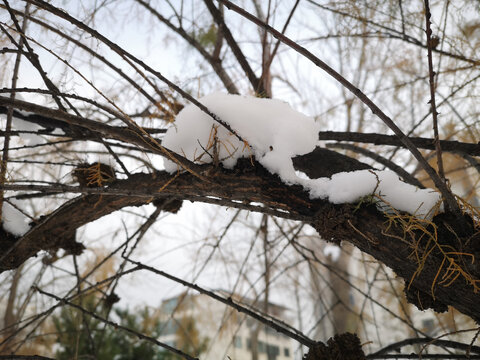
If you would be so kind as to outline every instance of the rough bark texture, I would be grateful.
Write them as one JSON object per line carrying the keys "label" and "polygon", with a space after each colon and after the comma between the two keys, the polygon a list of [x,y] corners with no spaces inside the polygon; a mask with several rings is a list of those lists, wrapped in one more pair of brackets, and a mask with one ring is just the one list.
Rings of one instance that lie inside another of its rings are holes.
{"label": "rough bark texture", "polygon": [[366,358],[361,346],[359,338],[356,334],[348,333],[344,333],[342,334],[338,334],[328,340],[326,345],[322,343],[320,343],[310,348],[309,352],[302,358],[305,360],[340,360],[338,359],[347,360],[365,360]]}
{"label": "rough bark texture", "polygon": [[[480,237],[469,218],[470,229],[463,233],[457,228],[455,218],[447,214],[439,215],[432,221],[436,224],[438,236],[435,241],[427,241],[424,232],[408,228],[399,221],[390,220],[371,203],[334,205],[324,200],[312,200],[300,186],[287,186],[257,163],[252,166],[249,159],[244,159],[231,171],[204,165],[201,176],[209,181],[204,181],[187,172],[173,176],[164,172],[149,174],[137,173],[124,180],[117,180],[107,187],[104,194],[81,195],[59,207],[56,211],[40,219],[30,232],[18,240],[7,234],[0,234],[0,271],[14,269],[41,250],[53,250],[63,248],[72,253],[79,253],[83,246],[75,241],[75,230],[85,224],[127,206],[140,206],[154,200],[157,206],[170,206],[173,210],[178,209],[179,201],[186,199],[193,201],[215,202],[227,206],[245,208],[251,203],[262,203],[265,207],[255,209],[267,212],[275,211],[277,216],[304,221],[314,227],[323,239],[334,242],[347,241],[391,268],[406,281],[407,299],[422,309],[432,308],[437,311],[445,311],[449,305],[479,321],[480,317],[480,294],[475,290],[479,287],[480,269],[478,259],[480,255]],[[294,161],[296,167],[313,177],[324,176],[340,171],[368,168],[368,166],[328,150],[322,149]],[[454,259],[464,273],[447,273],[450,259]],[[433,233],[433,224],[425,229]]]}

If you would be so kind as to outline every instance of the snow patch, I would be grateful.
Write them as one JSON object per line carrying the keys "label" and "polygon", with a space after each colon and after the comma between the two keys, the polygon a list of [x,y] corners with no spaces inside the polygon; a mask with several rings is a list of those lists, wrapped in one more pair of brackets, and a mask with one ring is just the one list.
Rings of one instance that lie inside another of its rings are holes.
{"label": "snow patch", "polygon": [[[198,100],[215,114],[230,125],[232,129],[246,141],[248,145],[241,142],[231,133],[194,105],[187,106],[177,115],[174,126],[168,129],[162,142],[163,146],[182,155],[188,159],[200,163],[211,163],[214,155],[214,135],[216,135],[218,147],[218,158],[226,168],[233,168],[239,158],[254,155],[257,161],[270,171],[278,175],[287,183],[297,183],[297,177],[291,160],[294,156],[308,153],[314,150],[318,136],[318,130],[314,120],[292,109],[287,103],[277,100],[215,93]],[[165,170],[171,173],[177,171],[177,165],[169,160],[164,160]]]}
{"label": "snow patch", "polygon": [[341,250],[339,246],[330,244],[326,244],[323,250],[323,252],[324,256],[328,257],[331,256],[332,261],[336,262],[338,260],[340,256]]}
{"label": "snow patch", "polygon": [[[2,218],[1,220],[4,230],[16,236],[21,236],[25,234],[30,229],[30,225],[28,225],[28,218],[13,206],[6,202],[4,202],[2,208]],[[17,205],[14,201],[10,201],[16,205]]]}
{"label": "snow patch", "polygon": [[[327,199],[334,204],[358,202],[362,197],[377,194],[383,201],[384,209],[391,207],[421,217],[429,217],[432,209],[441,201],[440,194],[430,189],[419,189],[400,180],[397,174],[391,171],[364,170],[338,173],[329,178],[310,179],[304,174],[294,170],[292,157],[308,153],[314,150],[318,143],[318,127],[313,119],[292,109],[287,103],[277,100],[215,93],[198,100],[232,128],[250,147],[238,140],[236,136],[215,121],[211,117],[194,105],[186,106],[177,116],[173,126],[168,129],[162,142],[163,146],[197,163],[211,163],[215,157],[227,168],[233,168],[239,158],[253,156],[272,173],[278,175],[286,184],[299,184],[309,191],[311,198]],[[165,158],[165,170],[172,173],[178,170],[177,164]]]}
{"label": "snow patch", "polygon": [[[22,131],[36,132],[43,128],[38,125],[21,119],[13,116],[12,121],[12,126],[15,130]],[[20,138],[25,141],[26,144],[31,146],[41,144],[45,142],[42,136],[31,133],[21,133]]]}
{"label": "snow patch", "polygon": [[404,211],[422,218],[430,217],[432,211],[441,200],[440,194],[432,189],[420,189],[410,184],[403,182],[395,172],[388,170],[359,170],[351,172],[343,172],[335,174],[329,179],[325,178],[307,180],[303,180],[302,184],[310,193],[310,198],[326,198],[332,203],[338,204],[345,203],[353,203],[359,201],[362,197],[372,195],[377,195],[378,199],[373,200],[380,201],[380,205],[384,211],[392,207],[397,210]]}
{"label": "snow patch", "polygon": [[[12,129],[19,131],[26,131],[35,132],[43,128],[36,124],[26,121],[14,116],[12,119]],[[44,139],[40,136],[35,134],[29,133],[23,133],[18,136],[28,145],[36,145],[44,143]],[[16,109],[14,110],[25,116],[33,115],[33,113],[26,111]],[[19,100],[25,100],[21,94],[15,93],[15,98]],[[0,96],[10,98],[10,93],[2,93]]]}

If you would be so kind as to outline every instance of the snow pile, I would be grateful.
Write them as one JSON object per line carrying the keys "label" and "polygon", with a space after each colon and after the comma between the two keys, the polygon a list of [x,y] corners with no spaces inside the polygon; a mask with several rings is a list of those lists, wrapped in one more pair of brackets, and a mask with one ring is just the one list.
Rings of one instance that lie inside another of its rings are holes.
{"label": "snow pile", "polygon": [[[310,179],[303,174],[295,171],[291,158],[313,151],[318,142],[318,129],[314,120],[292,109],[287,103],[277,100],[216,93],[200,99],[200,102],[230,126],[248,145],[241,142],[231,133],[194,105],[187,106],[177,115],[174,125],[168,129],[162,142],[163,146],[182,155],[192,161],[199,163],[211,163],[215,157],[227,168],[233,168],[239,158],[253,156],[272,173],[278,175],[286,184],[299,184],[309,191],[311,198],[327,199],[333,203],[353,203],[365,196],[376,194],[380,196],[388,206],[422,217],[428,216],[431,210],[441,199],[438,193],[427,189],[422,190],[401,181],[397,175],[391,171],[377,171],[365,170],[335,174],[330,178]],[[164,160],[165,170],[172,173],[178,170],[177,165],[168,159]]]}
{"label": "snow pile", "polygon": [[375,201],[381,201],[380,206],[387,211],[390,207],[422,217],[429,217],[431,211],[441,199],[440,194],[431,189],[420,189],[412,185],[401,181],[398,175],[389,170],[357,170],[359,171],[336,173],[330,179],[326,178],[303,180],[302,185],[309,190],[311,198],[327,198],[332,203],[338,204],[343,203],[353,203],[358,201],[362,197],[376,194],[381,199],[372,199]]}
{"label": "snow pile", "polygon": [[4,230],[16,236],[21,236],[25,234],[31,228],[28,224],[28,218],[18,210],[8,203],[4,202],[2,208],[2,218],[1,220]]}
{"label": "snow pile", "polygon": [[[193,105],[185,107],[177,116],[173,127],[168,130],[162,142],[163,146],[182,155],[190,160],[202,163],[210,163],[213,159],[214,134],[217,138],[218,158],[226,168],[233,168],[239,158],[253,155],[263,166],[279,176],[287,183],[296,183],[298,178],[295,174],[291,158],[297,155],[305,154],[314,150],[317,140],[318,129],[313,119],[293,110],[287,103],[277,100],[216,93],[205,97],[200,100],[208,109],[230,125],[235,132],[246,141],[248,145],[241,142],[232,134],[208,115]],[[177,165],[166,159],[164,168],[169,172],[177,171]]]}

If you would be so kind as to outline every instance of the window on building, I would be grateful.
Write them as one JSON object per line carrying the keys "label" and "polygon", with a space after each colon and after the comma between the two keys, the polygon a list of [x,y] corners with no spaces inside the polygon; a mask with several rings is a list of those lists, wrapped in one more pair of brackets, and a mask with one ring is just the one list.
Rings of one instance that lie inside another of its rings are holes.
{"label": "window on building", "polygon": [[424,319],[422,322],[422,324],[424,332],[431,336],[434,333],[435,329],[435,321],[432,319]]}
{"label": "window on building", "polygon": [[355,298],[353,294],[351,293],[349,293],[349,301],[351,306],[354,306],[355,304]]}
{"label": "window on building", "polygon": [[178,297],[167,300],[163,304],[163,308],[164,312],[168,313],[172,313],[175,309],[177,307],[178,301]]}
{"label": "window on building", "polygon": [[284,357],[290,357],[290,349],[288,348],[284,348]]}
{"label": "window on building", "polygon": [[274,345],[268,345],[266,346],[267,358],[269,360],[276,360],[278,355],[280,354],[280,349],[278,346]]}
{"label": "window on building", "polygon": [[175,320],[170,320],[166,323],[161,324],[161,335],[171,335],[176,334],[178,327],[178,325],[173,321]]}
{"label": "window on building", "polygon": [[[258,353],[265,353],[268,351],[267,347],[270,346],[261,341],[258,341],[258,347],[257,349]],[[247,341],[247,349],[250,350],[252,349],[252,342],[250,338],[248,338]]]}
{"label": "window on building", "polygon": [[235,349],[236,348],[242,348],[242,338],[238,336],[235,336],[233,341]]}

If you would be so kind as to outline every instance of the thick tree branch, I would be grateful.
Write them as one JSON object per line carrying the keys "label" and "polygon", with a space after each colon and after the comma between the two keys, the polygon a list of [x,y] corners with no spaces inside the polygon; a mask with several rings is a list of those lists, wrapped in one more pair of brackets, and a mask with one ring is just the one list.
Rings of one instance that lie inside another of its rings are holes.
{"label": "thick tree branch", "polygon": [[0,96],[0,113],[4,113],[6,107],[10,106],[16,109],[30,112],[34,114],[24,115],[20,113],[16,115],[21,119],[35,123],[43,127],[49,129],[60,128],[68,135],[74,138],[78,137],[83,138],[99,134],[105,137],[114,139],[138,145],[142,147],[146,147],[146,141],[142,139],[142,135],[134,133],[126,128],[113,127],[94,120],[88,119],[82,116],[73,115],[64,111],[53,109],[32,103],[16,99],[11,99]]}
{"label": "thick tree branch", "polygon": [[[422,231],[412,231],[403,226],[400,213],[398,219],[380,212],[373,203],[334,205],[325,200],[312,200],[300,186],[288,186],[257,164],[253,168],[246,158],[234,170],[228,171],[210,166],[202,166],[202,173],[209,177],[208,183],[188,173],[171,176],[163,171],[153,174],[135,174],[126,180],[120,180],[105,188],[104,194],[82,195],[68,202],[38,222],[31,231],[19,239],[4,237],[0,243],[3,256],[0,262],[2,270],[15,268],[41,250],[55,250],[62,247],[71,252],[81,251],[82,245],[75,242],[74,235],[76,229],[103,216],[127,206],[140,206],[158,198],[157,205],[168,209],[169,202],[185,199],[203,201],[226,199],[231,207],[243,207],[249,203],[262,203],[266,209],[276,210],[277,216],[300,219],[314,227],[322,238],[337,242],[347,241],[387,265],[406,281],[408,299],[422,309],[431,308],[437,311],[444,311],[449,304],[479,322],[480,310],[477,305],[480,300],[480,292],[476,291],[479,287],[480,267],[477,260],[480,256],[479,235],[472,230],[468,233],[461,234],[457,228],[456,219],[447,215],[440,215],[431,222],[418,222],[426,226],[426,232],[434,223],[438,234],[437,243],[463,255],[456,258],[465,274],[443,284],[437,281],[449,269],[444,268],[445,256],[440,250],[427,248]],[[336,164],[335,172],[341,169],[343,163],[338,156],[344,157],[324,149],[317,149],[313,156],[294,160],[297,168],[312,176],[331,176],[332,172],[328,164]],[[355,170],[369,167],[350,158],[342,170]],[[416,253],[423,261],[411,256],[412,252]],[[334,154],[328,162],[329,152]]]}
{"label": "thick tree branch", "polygon": [[[89,138],[87,129],[101,133],[106,137],[110,137],[118,140],[129,141],[131,133],[126,127],[120,127],[105,125],[100,122],[83,118],[83,123],[75,122],[77,123],[69,122],[69,118],[65,117],[65,113],[18,100],[8,101],[8,98],[0,96],[0,114],[7,114],[9,103],[19,110],[34,111],[35,108],[36,114],[23,114],[15,111],[14,115],[19,118],[39,125],[50,131],[56,128],[61,129],[73,138],[85,139]],[[319,134],[319,140],[348,141],[364,143],[368,143],[376,145],[387,145],[405,148],[405,146],[397,136],[372,133],[321,131]],[[442,151],[449,152],[458,152],[474,156],[480,156],[480,144],[461,142],[454,140],[440,140]],[[417,147],[423,149],[435,150],[434,140],[430,138],[418,137],[409,137],[409,140]],[[150,128],[142,128],[150,134],[165,133],[166,129]],[[108,108],[108,110],[111,114],[118,117],[122,115]],[[119,131],[119,137],[109,136]],[[25,89],[18,89],[21,91],[27,90]],[[83,132],[85,136],[80,136]],[[91,133],[89,137],[93,137]]]}
{"label": "thick tree branch", "polygon": [[369,355],[367,358],[370,359],[376,358],[389,353],[400,349],[406,346],[416,344],[425,344],[429,345],[440,346],[454,349],[458,349],[468,351],[471,353],[475,353],[480,354],[480,347],[449,340],[438,339],[428,338],[410,338],[389,345],[374,353]]}

